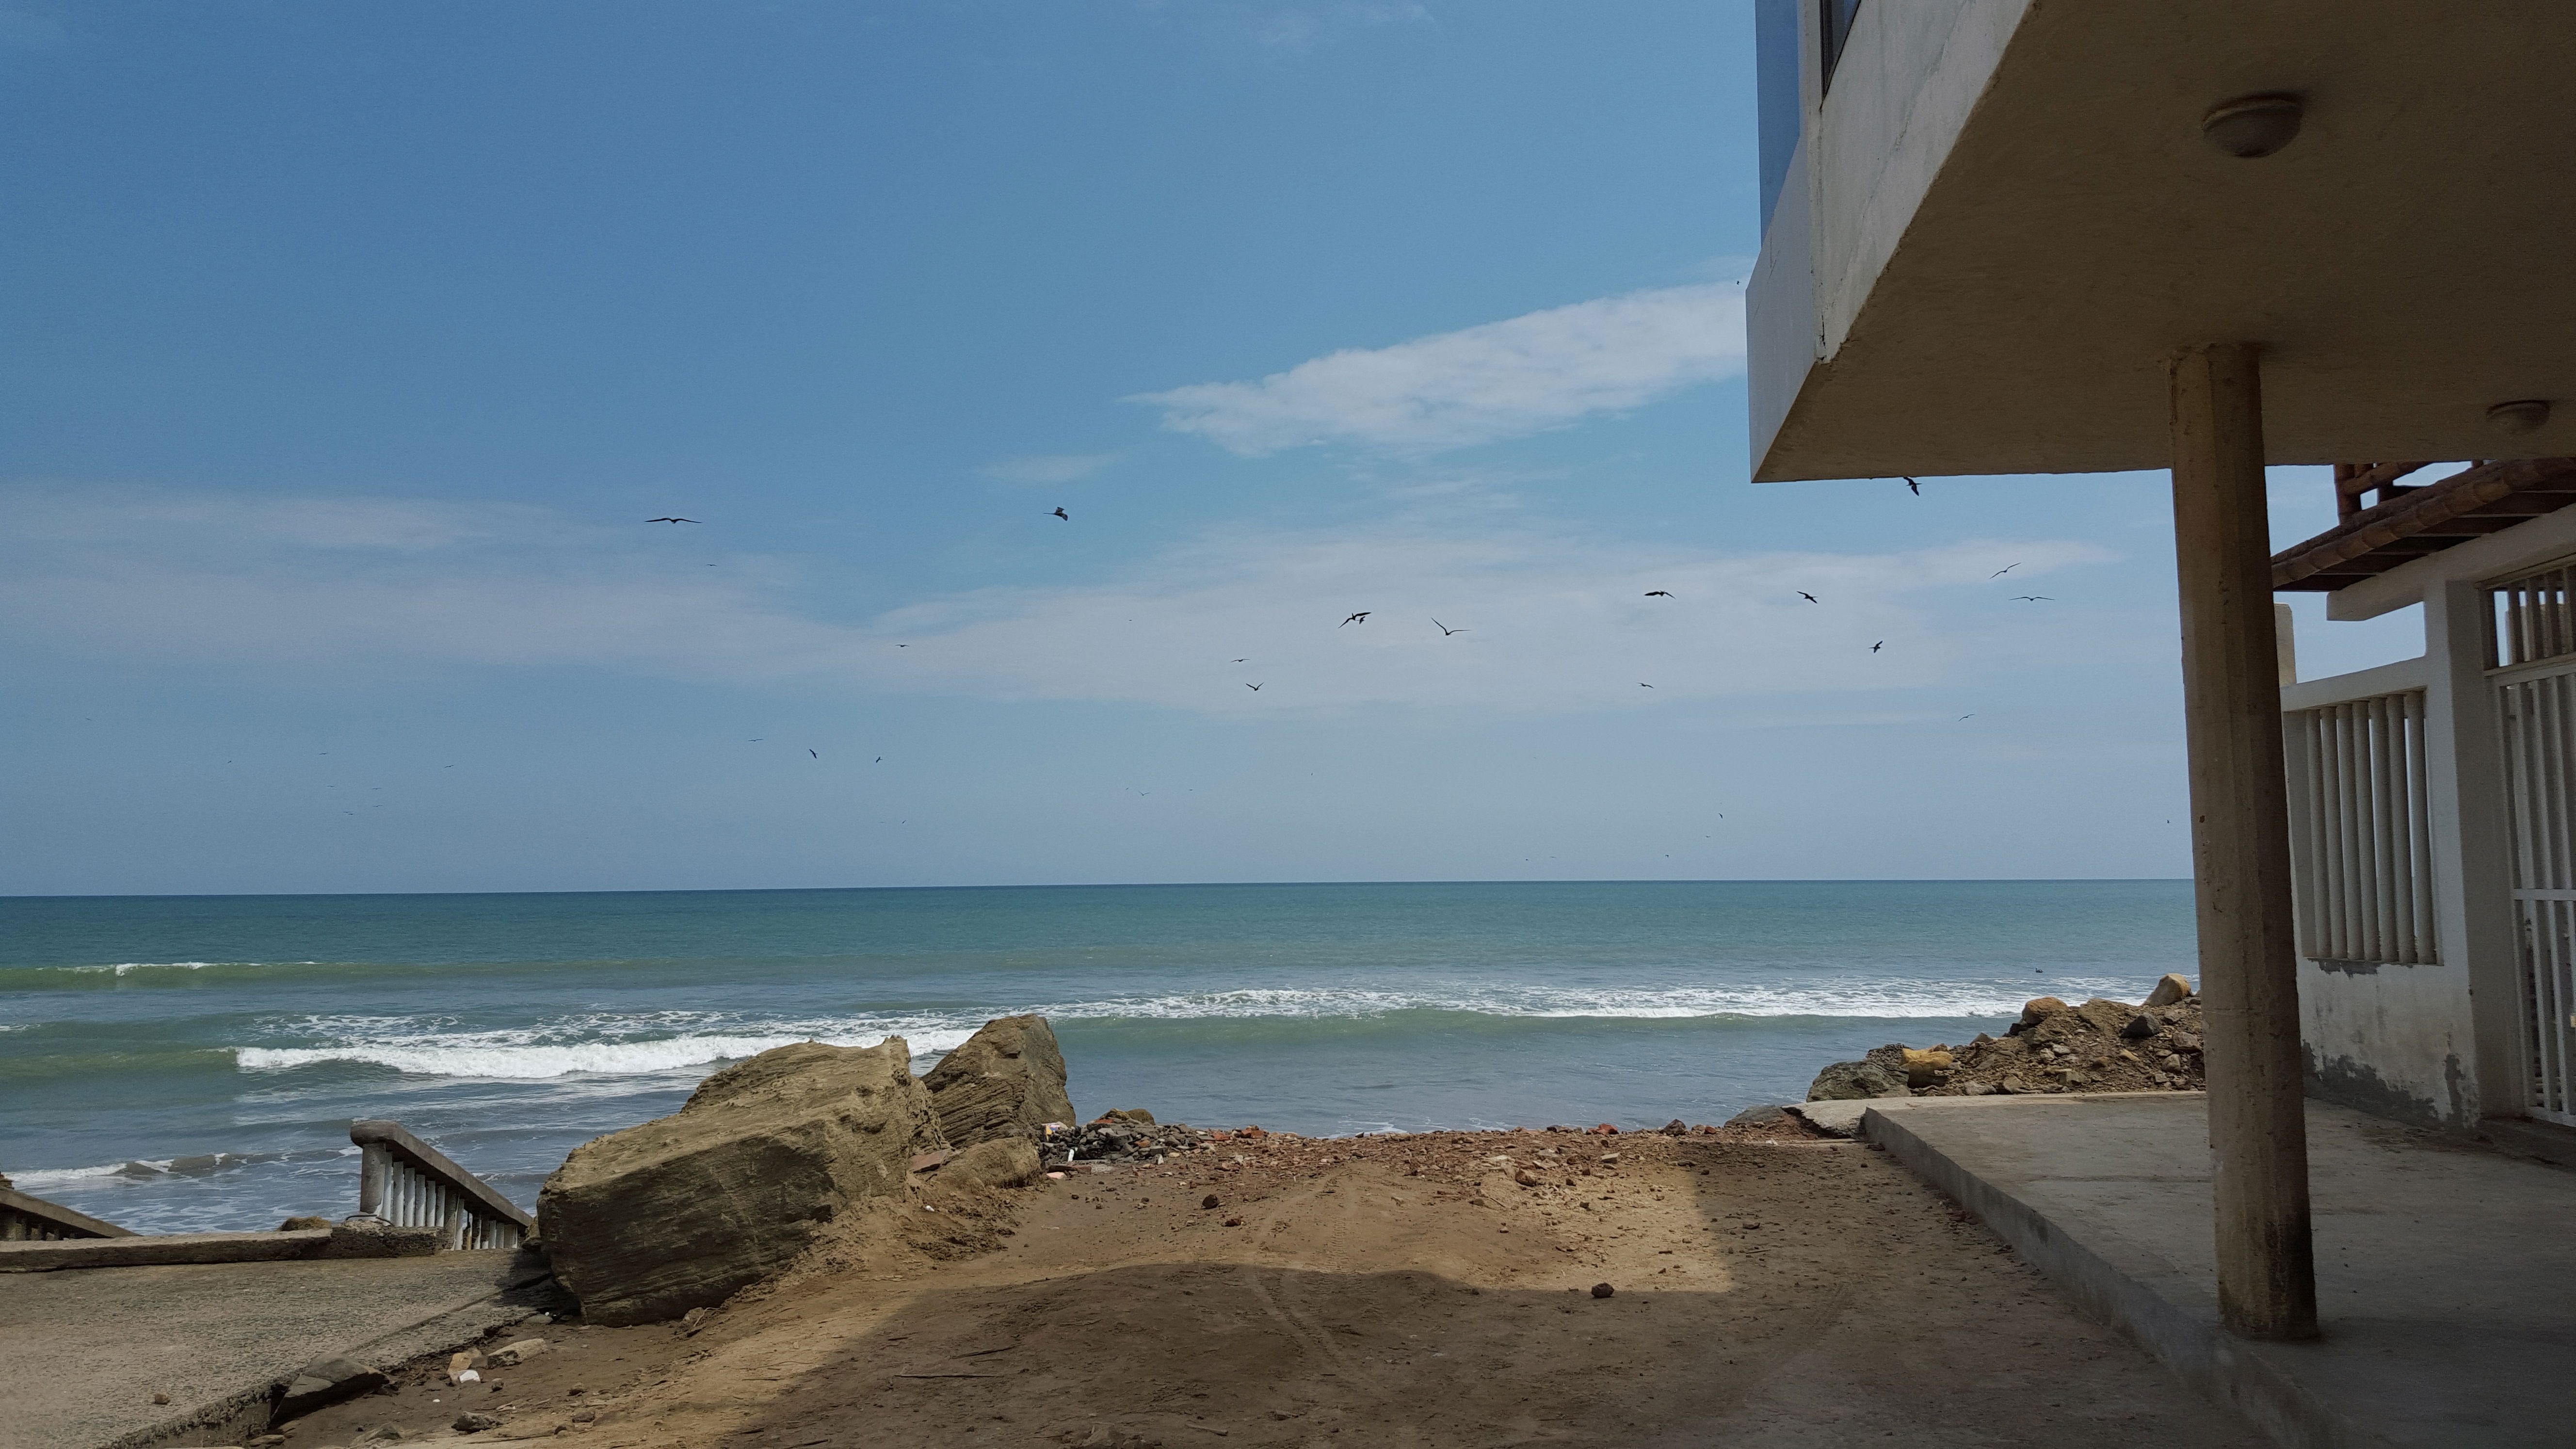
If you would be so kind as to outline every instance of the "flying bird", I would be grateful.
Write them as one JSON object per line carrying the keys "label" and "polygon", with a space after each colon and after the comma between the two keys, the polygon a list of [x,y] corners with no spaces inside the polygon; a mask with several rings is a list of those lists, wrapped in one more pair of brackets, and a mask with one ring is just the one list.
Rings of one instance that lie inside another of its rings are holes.
{"label": "flying bird", "polygon": [[2015,596],[2016,601],[2053,601],[2052,596]]}
{"label": "flying bird", "polygon": [[1870,652],[1878,652],[1883,648],[1884,640],[1875,643],[1870,647]]}
{"label": "flying bird", "polygon": [[1909,476],[1904,478],[1911,492],[1916,496],[1920,496],[1920,485],[1917,479]]}
{"label": "flying bird", "polygon": [[1443,631],[1444,637],[1460,632],[1470,632],[1466,629],[1453,629],[1444,625],[1434,617],[1431,621]]}
{"label": "flying bird", "polygon": [[1354,622],[1364,622],[1372,611],[1360,611],[1354,613],[1345,619],[1339,627],[1345,626]]}
{"label": "flying bird", "polygon": [[1820,601],[1813,595],[1799,589],[1798,593],[1801,598],[1810,603],[1819,603]]}
{"label": "flying bird", "polygon": [[1644,595],[1646,597],[1663,597],[1670,598],[1675,597],[1670,591],[1658,589],[1660,590],[1647,591]]}
{"label": "flying bird", "polygon": [[1064,508],[1058,507],[1052,510],[1052,515],[1062,520],[1069,521],[1069,515]]}
{"label": "flying bird", "polygon": [[819,753],[809,748],[809,755],[818,760],[819,760]]}
{"label": "flying bird", "polygon": [[644,520],[651,523],[686,524],[700,523],[698,520],[669,516]]}
{"label": "flying bird", "polygon": [[1972,718],[1975,716],[1972,714],[1966,714],[1968,715],[1963,715],[1959,717],[1960,722],[1970,718]]}
{"label": "flying bird", "polygon": [[1641,682],[1640,687],[1650,688],[1651,689],[1655,687],[1650,684]]}
{"label": "flying bird", "polygon": [[876,757],[873,762],[881,763],[884,757]]}
{"label": "flying bird", "polygon": [[1248,683],[1247,688],[1255,692],[1260,691],[1264,685],[1257,683]]}
{"label": "flying bird", "polygon": [[1242,658],[1238,658],[1230,662],[1248,662],[1248,659]]}
{"label": "flying bird", "polygon": [[2017,562],[1994,572],[1990,577],[1999,577],[2015,568],[2019,567],[2021,563]]}

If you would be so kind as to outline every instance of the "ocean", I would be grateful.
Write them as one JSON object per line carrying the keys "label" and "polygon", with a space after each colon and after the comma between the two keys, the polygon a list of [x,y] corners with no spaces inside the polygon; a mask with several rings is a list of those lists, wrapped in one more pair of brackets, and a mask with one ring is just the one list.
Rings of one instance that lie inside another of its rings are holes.
{"label": "ocean", "polygon": [[1312,884],[449,895],[0,898],[0,1169],[22,1190],[146,1232],[267,1229],[289,1214],[356,1211],[351,1118],[394,1118],[525,1206],[573,1145],[676,1109],[699,1079],[726,1062],[802,1039],[860,1046],[900,1034],[920,1071],[994,1015],[1042,1011],[1060,1035],[1079,1112],[1143,1106],[1164,1120],[1320,1134],[1550,1124],[1717,1122],[1754,1103],[1799,1100],[1817,1067],[1893,1040],[1924,1046],[1997,1030],[2032,995],[2141,997],[2162,972],[2194,973],[2190,883],[2161,881]]}

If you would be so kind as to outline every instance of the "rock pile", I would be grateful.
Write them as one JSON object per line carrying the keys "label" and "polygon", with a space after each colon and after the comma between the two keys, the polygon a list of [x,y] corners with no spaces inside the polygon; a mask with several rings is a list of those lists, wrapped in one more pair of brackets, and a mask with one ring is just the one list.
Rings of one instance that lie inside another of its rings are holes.
{"label": "rock pile", "polygon": [[[1148,1110],[1124,1109],[1108,1113],[1087,1124],[1048,1129],[1038,1147],[1045,1168],[1052,1169],[1093,1164],[1129,1165],[1154,1162],[1175,1153],[1190,1151],[1234,1137],[1231,1132],[1198,1130],[1182,1123],[1159,1124]],[[1254,1126],[1244,1132],[1256,1138],[1265,1134]]]}
{"label": "rock pile", "polygon": [[2097,997],[2072,1006],[2054,996],[2032,999],[2002,1038],[1983,1033],[1966,1046],[1916,1050],[1893,1044],[1872,1050],[1862,1061],[1831,1064],[1818,1074],[1807,1100],[1838,1100],[1882,1096],[1938,1096],[2203,1090],[2202,1005],[2187,979],[2168,974],[2144,1003],[2134,1005]]}

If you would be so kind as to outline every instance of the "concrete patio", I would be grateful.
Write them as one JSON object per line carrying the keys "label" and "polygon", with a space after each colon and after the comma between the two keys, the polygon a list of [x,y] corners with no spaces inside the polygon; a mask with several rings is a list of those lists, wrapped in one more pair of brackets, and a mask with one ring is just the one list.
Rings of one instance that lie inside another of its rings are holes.
{"label": "concrete patio", "polygon": [[2408,1127],[2314,1101],[2307,1109],[2322,1340],[2295,1344],[2246,1342],[2219,1328],[2205,1096],[2165,1094],[1894,1099],[1833,1105],[1857,1109],[1861,1134],[1966,1206],[2077,1297],[2087,1311],[2129,1332],[2186,1379],[2297,1449],[2563,1446],[2576,1441],[2567,1380],[2576,1344],[2576,1171],[2508,1148]]}
{"label": "concrete patio", "polygon": [[535,1280],[510,1251],[464,1251],[421,1257],[85,1268],[11,1274],[0,1280],[0,1362],[5,1362],[9,1411],[0,1417],[0,1449],[137,1449],[150,1445],[236,1444],[267,1429],[272,1384],[313,1359],[344,1355],[378,1367],[475,1341],[488,1330],[562,1303],[548,1278]]}

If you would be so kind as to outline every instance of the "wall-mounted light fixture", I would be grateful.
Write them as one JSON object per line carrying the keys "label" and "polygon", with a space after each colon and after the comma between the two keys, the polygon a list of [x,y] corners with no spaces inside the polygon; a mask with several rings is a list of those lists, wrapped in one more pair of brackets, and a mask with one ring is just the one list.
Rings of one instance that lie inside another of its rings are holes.
{"label": "wall-mounted light fixture", "polygon": [[2545,400],[2530,399],[2497,403],[2486,410],[2487,422],[2499,431],[2516,435],[2531,433],[2545,424],[2551,415],[2551,404]]}
{"label": "wall-mounted light fixture", "polygon": [[2201,128],[2205,139],[2222,152],[2243,159],[2266,157],[2288,145],[2299,133],[2303,118],[2303,103],[2299,97],[2285,94],[2268,94],[2239,97],[2216,105],[2203,117]]}

